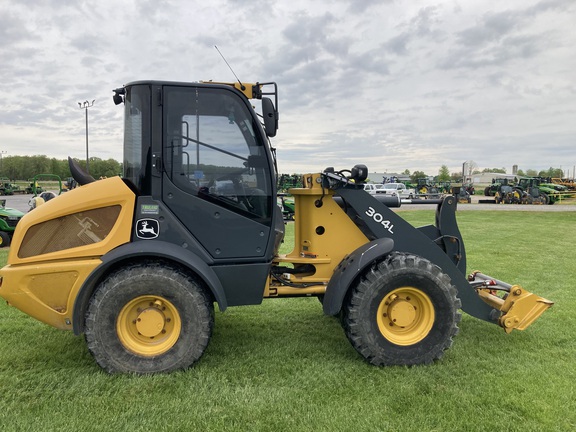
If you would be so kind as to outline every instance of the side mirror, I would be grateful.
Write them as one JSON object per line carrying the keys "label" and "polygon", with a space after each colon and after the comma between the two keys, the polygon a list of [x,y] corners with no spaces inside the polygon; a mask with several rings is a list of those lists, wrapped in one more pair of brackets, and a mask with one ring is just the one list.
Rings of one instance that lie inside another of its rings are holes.
{"label": "side mirror", "polygon": [[124,96],[125,94],[125,88],[119,88],[112,91],[114,92],[113,99],[113,100],[116,106],[124,102],[123,94]]}
{"label": "side mirror", "polygon": [[262,110],[265,130],[268,137],[275,137],[278,127],[278,119],[279,115],[271,99],[264,97],[262,100]]}

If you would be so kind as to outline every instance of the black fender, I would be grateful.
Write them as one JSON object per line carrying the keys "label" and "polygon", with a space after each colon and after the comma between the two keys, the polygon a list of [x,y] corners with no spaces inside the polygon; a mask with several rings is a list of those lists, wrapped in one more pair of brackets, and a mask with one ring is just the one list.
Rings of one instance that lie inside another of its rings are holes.
{"label": "black fender", "polygon": [[338,265],[327,286],[323,301],[323,310],[326,315],[337,315],[340,311],[345,297],[351,284],[359,275],[363,273],[364,269],[376,260],[389,254],[394,248],[394,241],[390,238],[380,238],[363,245],[355,250],[344,258]]}
{"label": "black fender", "polygon": [[86,278],[75,299],[73,314],[73,330],[76,335],[84,332],[84,319],[88,306],[89,301],[96,287],[106,273],[119,266],[125,261],[148,257],[163,258],[177,263],[193,271],[209,288],[221,311],[227,310],[228,304],[224,290],[220,281],[213,269],[197,255],[191,251],[167,242],[159,241],[141,241],[128,243],[118,247],[101,257],[102,263]]}

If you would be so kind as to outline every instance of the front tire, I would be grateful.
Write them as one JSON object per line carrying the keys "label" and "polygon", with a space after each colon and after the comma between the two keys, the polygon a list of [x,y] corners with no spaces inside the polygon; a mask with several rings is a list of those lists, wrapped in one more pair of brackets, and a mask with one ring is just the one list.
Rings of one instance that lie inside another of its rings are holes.
{"label": "front tire", "polygon": [[448,276],[438,267],[422,257],[397,253],[392,253],[383,261],[374,265],[365,273],[349,295],[343,311],[343,326],[346,334],[353,347],[370,363],[376,365],[407,365],[428,364],[442,357],[443,353],[452,345],[452,339],[458,332],[458,324],[461,318],[459,310],[461,303],[457,296],[456,288],[452,285]]}
{"label": "front tire", "polygon": [[166,372],[189,367],[201,357],[209,342],[214,322],[213,304],[200,284],[195,279],[176,268],[158,263],[147,263],[123,268],[107,277],[98,287],[90,302],[85,325],[88,348],[98,364],[109,373],[134,373],[141,374]]}

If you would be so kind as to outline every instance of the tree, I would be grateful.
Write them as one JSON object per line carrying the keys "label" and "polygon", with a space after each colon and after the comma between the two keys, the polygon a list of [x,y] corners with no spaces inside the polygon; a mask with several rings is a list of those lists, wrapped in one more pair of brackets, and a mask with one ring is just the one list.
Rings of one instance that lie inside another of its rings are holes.
{"label": "tree", "polygon": [[450,180],[456,182],[461,182],[462,180],[462,172],[452,172],[450,176]]}
{"label": "tree", "polygon": [[553,168],[551,167],[547,170],[543,170],[538,173],[538,176],[543,177],[563,178],[563,170],[559,168]]}
{"label": "tree", "polygon": [[118,162],[113,159],[103,160],[99,158],[93,157],[90,160],[90,173],[93,177],[97,179],[103,177],[113,177],[122,174],[119,162]]}
{"label": "tree", "polygon": [[428,177],[424,172],[420,171],[414,171],[410,178],[413,183],[417,183],[417,180],[420,178],[426,178]]}
{"label": "tree", "polygon": [[482,173],[488,173],[492,172],[493,173],[497,173],[506,174],[506,169],[504,168],[486,168],[482,170]]}
{"label": "tree", "polygon": [[[2,158],[2,163],[0,171],[0,176],[7,177],[13,180],[27,180],[39,174],[53,174],[65,179],[71,176],[67,160],[59,160],[55,158],[50,159],[43,154],[38,156],[9,156]],[[102,160],[98,158],[91,158],[90,163],[90,174],[97,179],[101,177],[110,177],[122,174],[122,165],[114,159]],[[81,167],[85,167],[85,161],[78,160]]]}
{"label": "tree", "polygon": [[410,176],[410,171],[409,169],[405,169],[402,173],[402,174]]}
{"label": "tree", "polygon": [[473,173],[474,174],[478,172],[477,171],[478,166],[476,162],[472,160],[469,160],[464,163],[464,167],[463,171],[464,177],[471,177]]}
{"label": "tree", "polygon": [[450,174],[449,168],[445,165],[442,165],[440,169],[439,170],[438,177],[438,181],[441,182],[445,182],[449,181],[451,177]]}

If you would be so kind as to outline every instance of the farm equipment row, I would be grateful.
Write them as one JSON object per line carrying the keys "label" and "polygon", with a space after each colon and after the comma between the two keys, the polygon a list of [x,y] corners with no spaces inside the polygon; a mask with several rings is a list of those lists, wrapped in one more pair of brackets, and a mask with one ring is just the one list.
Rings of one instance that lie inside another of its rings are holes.
{"label": "farm equipment row", "polygon": [[539,178],[522,178],[517,182],[510,182],[510,180],[505,178],[496,178],[491,185],[485,188],[484,193],[485,196],[494,196],[494,202],[498,204],[529,204],[550,205],[565,199],[574,197],[575,193],[570,191],[567,186],[561,184],[549,182],[545,179]]}

